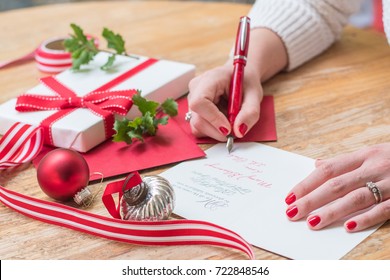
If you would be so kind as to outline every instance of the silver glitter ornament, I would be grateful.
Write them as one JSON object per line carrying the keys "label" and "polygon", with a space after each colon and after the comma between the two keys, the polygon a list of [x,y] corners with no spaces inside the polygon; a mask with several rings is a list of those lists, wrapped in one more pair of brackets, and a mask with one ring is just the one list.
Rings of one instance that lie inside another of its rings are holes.
{"label": "silver glitter ornament", "polygon": [[[168,219],[173,210],[175,201],[175,196],[174,191],[169,182],[161,176],[154,175],[152,176],[143,176],[143,181],[139,185],[123,191],[123,196],[120,203],[120,212],[122,219],[126,220],[149,221],[164,220]],[[127,182],[130,178],[128,178],[123,185],[123,189],[125,189]]]}

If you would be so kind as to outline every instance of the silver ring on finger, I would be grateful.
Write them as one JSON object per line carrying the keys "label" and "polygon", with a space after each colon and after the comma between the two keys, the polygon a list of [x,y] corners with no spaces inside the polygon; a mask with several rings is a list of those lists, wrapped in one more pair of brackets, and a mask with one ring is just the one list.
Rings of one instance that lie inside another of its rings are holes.
{"label": "silver ring on finger", "polygon": [[381,203],[383,199],[383,198],[382,194],[380,190],[376,184],[372,182],[368,182],[367,181],[366,186],[373,194],[377,205],[378,204]]}
{"label": "silver ring on finger", "polygon": [[192,113],[193,112],[189,111],[185,114],[185,120],[186,122],[190,122],[190,121],[192,117]]}

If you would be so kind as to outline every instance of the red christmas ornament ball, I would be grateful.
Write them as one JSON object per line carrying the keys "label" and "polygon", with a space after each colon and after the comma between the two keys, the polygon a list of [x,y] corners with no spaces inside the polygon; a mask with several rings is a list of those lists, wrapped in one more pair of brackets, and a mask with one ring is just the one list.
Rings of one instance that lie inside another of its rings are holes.
{"label": "red christmas ornament ball", "polygon": [[52,151],[46,154],[39,163],[37,170],[37,176],[38,182],[42,190],[50,197],[59,201],[67,201],[74,197],[75,194],[88,185],[89,179],[89,168],[87,163],[83,157],[77,152],[69,149],[60,148]]}

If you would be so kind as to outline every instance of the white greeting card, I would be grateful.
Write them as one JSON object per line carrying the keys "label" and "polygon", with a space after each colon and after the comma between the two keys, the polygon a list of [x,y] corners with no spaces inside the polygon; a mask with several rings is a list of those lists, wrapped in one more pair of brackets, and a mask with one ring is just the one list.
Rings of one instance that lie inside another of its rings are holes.
{"label": "white greeting card", "polygon": [[207,157],[182,163],[160,174],[171,182],[175,190],[176,196],[176,206],[173,212],[185,218],[209,221],[232,230],[239,234],[250,243],[261,248],[292,259],[311,260],[340,259],[363,240],[378,228],[355,233],[347,233],[343,227],[343,221],[339,221],[327,228],[317,231],[309,229],[305,220],[294,222],[288,220],[285,213],[287,207],[284,200],[291,188],[307,176],[314,168],[314,160],[309,158],[257,143],[236,143],[233,152],[229,154],[224,144],[218,144],[206,151]]}

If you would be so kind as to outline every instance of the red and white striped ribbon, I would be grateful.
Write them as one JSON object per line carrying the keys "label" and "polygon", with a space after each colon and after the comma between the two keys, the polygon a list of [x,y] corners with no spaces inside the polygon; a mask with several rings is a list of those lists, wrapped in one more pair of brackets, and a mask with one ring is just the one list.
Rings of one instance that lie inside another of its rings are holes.
{"label": "red and white striped ribbon", "polygon": [[[134,244],[147,245],[209,245],[226,247],[239,250],[247,254],[249,258],[253,259],[254,255],[250,245],[242,238],[234,232],[214,224],[202,221],[190,220],[173,220],[148,222],[144,221],[130,221],[117,219],[94,214],[83,210],[70,207],[59,203],[42,200],[21,194],[4,188],[0,185],[0,201],[10,208],[25,215],[44,222],[64,227],[113,240]],[[39,151],[42,144],[41,129],[32,127],[28,125],[16,124],[0,139],[0,166],[4,169],[8,167],[13,167],[31,160]]]}
{"label": "red and white striped ribbon", "polygon": [[[1,62],[0,60],[0,69],[13,66],[18,65],[22,63],[27,62],[35,58],[36,65],[39,70],[43,72],[48,73],[56,74],[68,69],[72,66],[72,60],[71,53],[67,52],[63,44],[64,40],[68,37],[61,37],[57,38],[51,38],[45,41],[41,44],[35,49],[29,53],[19,57]],[[94,39],[95,46],[98,47],[99,43],[98,39],[93,36],[87,35],[87,39]]]}
{"label": "red and white striped ribbon", "polygon": [[233,232],[223,228],[206,222],[186,220],[173,220],[154,222],[144,222],[121,220],[98,215],[57,203],[41,200],[23,195],[0,187],[0,201],[9,207],[23,214],[44,222],[61,226],[114,240],[135,244],[148,245],[185,245],[202,244],[228,247],[240,250],[244,252],[251,258],[253,258],[253,253],[249,245],[239,236]]}
{"label": "red and white striped ribbon", "polygon": [[39,153],[41,149],[43,144],[43,140],[42,129],[28,125],[19,123],[15,123],[6,133],[0,140],[0,170],[16,167],[25,163],[29,162]]}
{"label": "red and white striped ribbon", "polygon": [[[63,41],[67,38],[52,38],[42,43],[37,49],[35,55],[35,59],[37,67],[40,71],[47,73],[58,73],[64,71],[72,66],[72,58],[70,53],[66,51],[63,45]],[[58,45],[55,48],[50,46],[54,44]]]}
{"label": "red and white striped ribbon", "polygon": [[[59,73],[71,67],[73,62],[72,58],[71,53],[65,50],[64,41],[69,37],[60,37],[58,38],[51,38],[45,41],[36,49],[35,54],[35,59],[37,67],[40,71],[47,73]],[[94,39],[95,47],[98,47],[99,43],[98,39],[93,36],[87,35],[87,40]]]}

